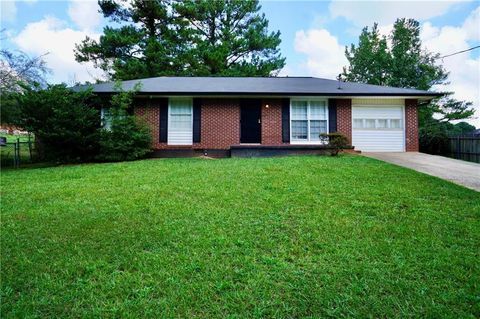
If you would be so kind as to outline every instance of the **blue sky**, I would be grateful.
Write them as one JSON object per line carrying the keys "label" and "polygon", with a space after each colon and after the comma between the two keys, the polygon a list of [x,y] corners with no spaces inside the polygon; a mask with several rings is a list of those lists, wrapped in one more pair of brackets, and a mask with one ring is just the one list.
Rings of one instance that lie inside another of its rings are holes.
{"label": "blue sky", "polygon": [[[346,63],[343,51],[345,46],[356,42],[362,27],[378,21],[381,32],[388,33],[396,17],[416,18],[422,25],[421,36],[426,49],[443,54],[447,54],[480,44],[480,3],[476,1],[267,1],[261,0],[262,9],[269,21],[270,30],[280,30],[282,39],[281,50],[287,61],[286,67],[281,71],[280,75],[309,75],[330,78],[334,78]],[[49,52],[45,59],[52,70],[49,81],[70,83],[102,78],[103,74],[89,63],[81,65],[74,61],[72,50],[75,44],[87,36],[98,37],[107,22],[98,13],[96,1],[44,1],[40,0],[12,1],[1,0],[1,28],[6,29],[7,39],[2,41],[2,47],[22,50],[33,56]],[[450,73],[450,85],[435,89],[454,91],[457,98],[473,101],[478,110],[480,103],[480,50],[476,50],[440,61]],[[471,121],[480,127],[480,119]]]}

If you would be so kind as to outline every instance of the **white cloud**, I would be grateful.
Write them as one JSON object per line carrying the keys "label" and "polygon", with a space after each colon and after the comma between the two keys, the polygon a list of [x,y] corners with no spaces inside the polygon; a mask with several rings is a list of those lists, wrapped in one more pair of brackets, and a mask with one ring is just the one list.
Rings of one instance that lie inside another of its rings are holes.
{"label": "white cloud", "polygon": [[1,9],[0,15],[1,19],[0,20],[3,22],[11,22],[15,21],[16,17],[17,9],[15,1],[1,1],[0,4],[0,11]]}
{"label": "white cloud", "polygon": [[98,4],[96,0],[72,0],[69,6],[68,10],[68,14],[71,20],[82,30],[93,30],[100,24],[102,16],[98,11],[99,9]]}
{"label": "white cloud", "polygon": [[[472,101],[476,110],[475,117],[480,117],[480,55],[474,58],[470,52],[466,52],[453,56],[447,57],[439,61],[450,74],[448,80],[450,83],[445,86],[440,86],[435,89],[445,91],[453,91],[455,99]],[[468,43],[478,39],[478,27],[476,32],[472,32],[472,24],[479,24],[479,20],[480,6],[472,12],[461,27],[448,26],[436,27],[429,22],[423,23],[420,35],[425,48],[432,52],[439,53],[445,55],[467,49],[472,46]],[[480,128],[480,118],[469,121]]]}
{"label": "white cloud", "polygon": [[422,21],[447,13],[453,6],[462,1],[332,1],[329,6],[329,10],[332,18],[342,17],[353,23],[358,27],[369,26],[376,22],[382,25],[392,24],[397,18],[402,17],[413,18]]}
{"label": "white cloud", "polygon": [[462,27],[466,32],[469,40],[478,41],[480,41],[480,6],[473,11],[465,21]]}
{"label": "white cloud", "polygon": [[307,62],[299,67],[304,68],[307,74],[321,77],[335,79],[347,63],[344,52],[344,46],[339,44],[338,39],[332,35],[325,29],[311,29],[307,31],[301,30],[296,32],[294,45],[296,51],[307,55]]}
{"label": "white cloud", "polygon": [[27,24],[23,30],[12,40],[20,49],[32,55],[39,55],[49,53],[45,58],[48,67],[52,69],[53,73],[53,83],[66,82],[70,84],[73,82],[93,81],[97,78],[102,77],[103,73],[93,67],[92,63],[85,63],[81,64],[75,61],[74,54],[74,48],[76,43],[80,43],[87,35],[94,39],[99,39],[99,34],[91,32],[73,30],[67,27],[66,22],[53,17],[46,17],[42,20]]}

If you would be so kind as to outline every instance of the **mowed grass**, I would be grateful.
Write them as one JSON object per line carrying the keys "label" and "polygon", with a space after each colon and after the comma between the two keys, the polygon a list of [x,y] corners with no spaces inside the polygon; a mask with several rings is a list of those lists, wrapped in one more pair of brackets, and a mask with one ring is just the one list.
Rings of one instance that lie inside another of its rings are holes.
{"label": "mowed grass", "polygon": [[80,317],[225,318],[274,317],[279,318],[356,317],[434,317],[480,317],[480,193],[419,173],[363,157],[346,155],[339,157],[301,157],[209,160],[203,159],[172,159],[6,171],[1,175],[1,317]]}

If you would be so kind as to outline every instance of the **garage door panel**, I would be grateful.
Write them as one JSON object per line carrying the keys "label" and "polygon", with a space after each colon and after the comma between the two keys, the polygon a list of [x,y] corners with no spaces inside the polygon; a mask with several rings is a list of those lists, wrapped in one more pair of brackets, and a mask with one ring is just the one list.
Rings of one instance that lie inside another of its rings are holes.
{"label": "garage door panel", "polygon": [[352,142],[356,149],[367,151],[403,151],[403,131],[394,131],[390,132],[386,131],[366,131],[356,130],[353,136]]}
{"label": "garage door panel", "polygon": [[403,118],[403,111],[401,107],[398,106],[394,107],[354,107],[352,110],[352,117],[357,118]]}
{"label": "garage door panel", "polygon": [[395,98],[391,98],[385,99],[387,98],[373,97],[369,97],[371,98],[352,99],[352,105],[363,106],[395,106],[403,106],[404,104],[404,99]]}
{"label": "garage door panel", "polygon": [[[375,105],[367,105],[370,100],[356,100],[358,105],[352,105],[352,123],[354,123],[352,131],[352,143],[356,150],[376,152],[400,152],[404,151],[405,140],[404,133],[404,109],[402,105],[398,105],[398,101],[395,101],[396,105],[392,105],[392,101],[386,101],[385,105],[381,105],[381,100],[375,100]],[[400,120],[401,129],[397,129],[398,126],[392,126],[393,121],[382,122],[388,126],[380,126],[380,121],[369,121],[369,119],[374,119],[378,120],[385,119],[396,120]],[[374,122],[373,130],[371,126]]]}

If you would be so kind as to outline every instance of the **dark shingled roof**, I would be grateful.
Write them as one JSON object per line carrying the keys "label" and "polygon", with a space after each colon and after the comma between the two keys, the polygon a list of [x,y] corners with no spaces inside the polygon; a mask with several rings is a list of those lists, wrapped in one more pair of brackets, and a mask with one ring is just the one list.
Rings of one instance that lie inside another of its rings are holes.
{"label": "dark shingled roof", "polygon": [[[136,80],[122,81],[123,90],[132,90],[137,82],[142,84],[139,94],[172,95],[275,95],[279,96],[302,95],[335,96],[401,96],[430,97],[441,96],[441,93],[411,89],[405,89],[365,84],[309,77],[157,77]],[[114,82],[91,85],[95,93],[115,93]],[[86,87],[86,85],[74,87],[75,90],[79,90]]]}

